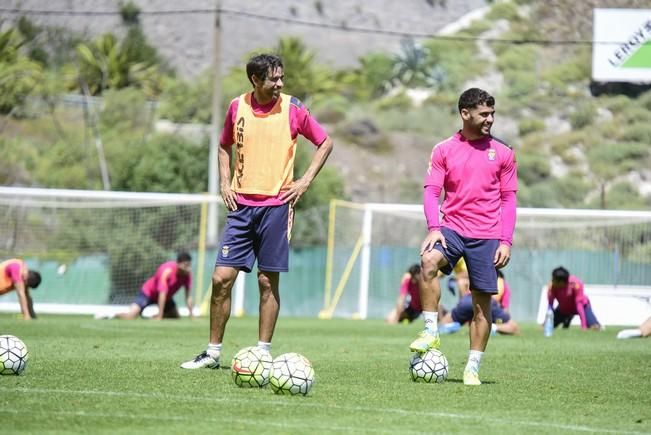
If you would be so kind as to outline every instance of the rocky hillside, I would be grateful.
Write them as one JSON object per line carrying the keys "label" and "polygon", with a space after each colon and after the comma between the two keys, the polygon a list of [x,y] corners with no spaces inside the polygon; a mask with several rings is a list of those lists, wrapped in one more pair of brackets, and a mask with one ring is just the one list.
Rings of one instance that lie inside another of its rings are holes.
{"label": "rocky hillside", "polygon": [[[217,3],[222,11],[222,56],[224,69],[240,63],[243,57],[252,50],[275,46],[279,37],[288,35],[299,36],[317,55],[319,61],[338,66],[354,64],[360,55],[373,51],[394,51],[398,49],[401,37],[397,35],[357,32],[350,29],[361,28],[376,31],[435,33],[447,25],[470,12],[486,5],[485,0],[375,0],[371,2],[360,0],[276,0],[272,1],[254,0],[188,0],[181,2],[172,2],[165,0],[130,0],[141,9],[141,22],[150,41],[160,52],[182,75],[192,76],[211,66],[212,56],[214,9]],[[20,12],[7,13],[9,10],[26,11],[62,11],[68,14],[25,13],[30,20],[40,24],[63,27],[91,35],[120,30],[121,15],[105,13],[118,11],[121,2],[116,0],[2,0],[0,16],[10,21],[20,16]],[[159,11],[180,11],[176,13],[155,14]],[[338,30],[318,25],[339,26]],[[96,14],[79,14],[94,11]]]}

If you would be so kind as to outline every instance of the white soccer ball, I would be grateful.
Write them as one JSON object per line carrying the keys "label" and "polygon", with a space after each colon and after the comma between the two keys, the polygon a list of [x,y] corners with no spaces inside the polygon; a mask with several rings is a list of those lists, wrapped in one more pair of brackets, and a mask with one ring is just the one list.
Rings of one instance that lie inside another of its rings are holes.
{"label": "white soccer ball", "polygon": [[271,374],[273,360],[271,354],[267,351],[258,347],[247,347],[242,349],[233,357],[231,367],[231,374],[235,384],[241,387],[265,387],[269,382]]}
{"label": "white soccer ball", "polygon": [[27,363],[29,354],[26,345],[17,337],[10,335],[0,335],[0,375],[19,375],[25,370]]}
{"label": "white soccer ball", "polygon": [[429,383],[444,383],[448,376],[448,362],[443,353],[438,350],[433,349],[423,353],[415,353],[411,356],[409,368],[411,377],[411,379],[415,382],[423,381]]}
{"label": "white soccer ball", "polygon": [[307,395],[313,386],[315,379],[315,373],[311,363],[306,357],[297,353],[285,353],[275,358],[273,362],[273,368],[270,383],[271,388],[276,394],[301,395]]}

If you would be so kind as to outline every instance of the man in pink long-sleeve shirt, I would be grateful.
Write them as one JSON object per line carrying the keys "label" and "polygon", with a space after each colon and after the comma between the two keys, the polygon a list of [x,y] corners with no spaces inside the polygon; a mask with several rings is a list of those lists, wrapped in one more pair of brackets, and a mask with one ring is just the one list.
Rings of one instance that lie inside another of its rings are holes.
{"label": "man in pink long-sleeve shirt", "polygon": [[[460,95],[458,106],[463,125],[459,132],[434,147],[424,184],[424,208],[429,232],[421,246],[422,281],[421,298],[425,328],[410,346],[411,351],[423,352],[440,346],[437,311],[440,298],[440,288],[434,284],[439,270],[448,275],[460,258],[464,258],[468,269],[474,314],[470,324],[470,352],[464,374],[464,385],[480,385],[479,366],[491,332],[491,295],[498,293],[496,269],[508,265],[515,222],[516,209],[517,173],[514,152],[508,146],[491,136],[490,132],[495,117],[495,99],[485,91],[477,88],[470,88]],[[441,207],[443,219],[439,221],[438,202],[443,189],[446,196]]]}
{"label": "man in pink long-sleeve shirt", "polygon": [[586,329],[601,330],[601,326],[591,308],[590,302],[584,291],[584,284],[578,277],[571,275],[568,270],[563,267],[558,267],[552,271],[552,280],[548,287],[548,303],[550,308],[553,308],[554,300],[558,301],[558,305],[554,310],[554,329],[562,323],[564,328],[569,327],[573,317],[578,314],[581,322],[582,329]]}

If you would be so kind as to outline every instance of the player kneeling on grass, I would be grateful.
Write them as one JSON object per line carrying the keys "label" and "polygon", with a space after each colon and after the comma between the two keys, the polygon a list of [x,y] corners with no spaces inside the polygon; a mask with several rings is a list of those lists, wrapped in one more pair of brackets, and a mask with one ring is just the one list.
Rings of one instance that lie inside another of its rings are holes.
{"label": "player kneeling on grass", "polygon": [[41,275],[37,272],[28,269],[23,260],[17,259],[10,259],[0,263],[0,296],[14,290],[17,292],[19,303],[24,320],[36,319],[36,315],[33,308],[33,302],[30,293],[30,289],[35,289],[41,284]]}
{"label": "player kneeling on grass", "polygon": [[[150,305],[157,305],[159,309],[158,314],[153,319],[159,320],[165,318],[178,318],[180,317],[176,304],[173,299],[174,294],[183,286],[185,289],[187,307],[191,317],[193,308],[192,300],[190,293],[192,287],[191,264],[192,259],[190,255],[184,251],[178,254],[176,262],[172,261],[165,262],[158,267],[154,275],[147,280],[143,285],[139,294],[126,313],[118,313],[115,317],[129,320],[138,318],[141,315],[144,308]],[[105,318],[111,316],[98,316],[98,318],[104,317]]]}
{"label": "player kneeling on grass", "polygon": [[420,265],[414,263],[403,276],[401,282],[398,299],[395,307],[387,316],[385,321],[390,324],[395,324],[401,322],[411,322],[420,316],[422,310],[420,302],[420,283],[419,285],[421,270]]}
{"label": "player kneeling on grass", "polygon": [[548,304],[551,309],[555,300],[559,302],[554,311],[554,328],[563,323],[563,328],[569,328],[574,315],[579,315],[582,330],[589,329],[597,331],[602,330],[602,326],[598,321],[591,307],[589,299],[584,292],[584,284],[578,277],[571,275],[569,271],[563,267],[558,267],[552,271],[552,280],[548,287]]}

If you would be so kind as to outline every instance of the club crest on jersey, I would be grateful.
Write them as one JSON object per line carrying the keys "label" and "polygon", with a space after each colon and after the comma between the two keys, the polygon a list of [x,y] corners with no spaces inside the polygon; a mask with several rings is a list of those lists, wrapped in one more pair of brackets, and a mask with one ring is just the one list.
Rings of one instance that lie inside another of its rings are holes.
{"label": "club crest on jersey", "polygon": [[227,258],[229,254],[229,246],[223,246],[222,249],[222,257]]}
{"label": "club crest on jersey", "polygon": [[490,147],[487,154],[489,162],[490,161],[494,161],[496,157],[496,150],[491,148]]}

